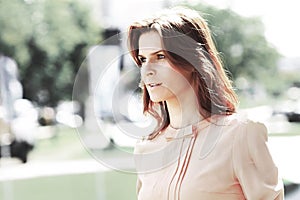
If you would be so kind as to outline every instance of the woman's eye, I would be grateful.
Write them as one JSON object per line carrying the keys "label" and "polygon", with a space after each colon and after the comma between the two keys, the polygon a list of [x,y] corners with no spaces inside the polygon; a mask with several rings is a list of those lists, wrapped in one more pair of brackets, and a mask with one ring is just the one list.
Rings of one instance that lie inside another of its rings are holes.
{"label": "woman's eye", "polygon": [[139,61],[142,63],[146,62],[146,58],[143,57],[139,57]]}
{"label": "woman's eye", "polygon": [[165,57],[165,55],[161,54],[157,54],[157,58],[160,59],[164,59]]}

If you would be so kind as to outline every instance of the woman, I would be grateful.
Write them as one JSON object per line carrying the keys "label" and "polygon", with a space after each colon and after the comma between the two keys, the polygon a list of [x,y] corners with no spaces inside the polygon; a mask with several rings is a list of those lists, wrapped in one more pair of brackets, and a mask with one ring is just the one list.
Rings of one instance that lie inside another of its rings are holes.
{"label": "woman", "polygon": [[131,55],[141,71],[141,84],[143,91],[144,112],[157,119],[158,124],[156,130],[136,145],[135,152],[138,175],[137,188],[138,200],[152,199],[175,200],[179,199],[188,200],[204,199],[219,200],[236,200],[283,199],[283,188],[282,183],[278,178],[278,171],[273,161],[266,145],[267,133],[265,126],[243,118],[235,113],[238,100],[219,58],[208,27],[204,19],[195,11],[189,9],[175,8],[157,16],[134,23],[129,28],[129,46]]}

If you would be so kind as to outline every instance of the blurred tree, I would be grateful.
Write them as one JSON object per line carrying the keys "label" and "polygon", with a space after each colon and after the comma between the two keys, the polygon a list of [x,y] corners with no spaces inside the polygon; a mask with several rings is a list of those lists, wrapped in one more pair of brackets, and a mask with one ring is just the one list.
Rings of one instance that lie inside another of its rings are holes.
{"label": "blurred tree", "polygon": [[0,3],[0,52],[15,59],[19,65],[20,71],[20,78],[24,88],[24,96],[36,102],[41,105],[48,105],[55,106],[60,99],[71,99],[73,85],[75,76],[78,69],[85,58],[87,47],[98,42],[100,38],[100,27],[91,17],[88,5],[82,1],[76,0],[63,0],[59,1],[45,0],[2,0]]}
{"label": "blurred tree", "polygon": [[189,6],[195,9],[201,11],[208,23],[212,31],[214,40],[215,40],[218,50],[226,68],[229,70],[233,79],[237,79],[239,77],[244,77],[248,79],[263,82],[269,77],[273,79],[276,74],[277,68],[277,63],[280,56],[278,52],[266,39],[264,33],[264,26],[260,18],[256,17],[247,18],[239,15],[233,11],[228,9],[219,9],[214,7],[197,4],[197,5]]}

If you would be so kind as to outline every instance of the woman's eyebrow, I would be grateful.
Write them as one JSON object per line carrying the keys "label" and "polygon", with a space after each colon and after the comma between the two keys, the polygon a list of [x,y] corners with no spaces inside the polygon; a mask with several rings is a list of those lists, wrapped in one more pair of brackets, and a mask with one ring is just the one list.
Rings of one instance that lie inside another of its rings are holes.
{"label": "woman's eyebrow", "polygon": [[[153,55],[163,52],[162,48],[161,50],[156,51],[151,53],[150,55]],[[139,57],[145,57],[141,54],[138,54]]]}

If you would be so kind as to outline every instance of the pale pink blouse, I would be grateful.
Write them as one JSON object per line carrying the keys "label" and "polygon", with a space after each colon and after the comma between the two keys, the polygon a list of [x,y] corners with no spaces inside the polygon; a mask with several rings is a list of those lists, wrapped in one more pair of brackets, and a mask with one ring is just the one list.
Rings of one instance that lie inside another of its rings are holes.
{"label": "pale pink blouse", "polygon": [[135,158],[138,175],[137,188],[138,200],[242,200],[246,199],[251,200],[279,200],[284,199],[282,182],[278,176],[278,170],[273,161],[266,144],[267,140],[267,130],[263,124],[247,120],[243,120],[237,115],[213,117],[210,121],[204,120],[194,125],[181,129],[176,129],[169,127],[153,140],[143,140],[138,142],[135,149]]}

